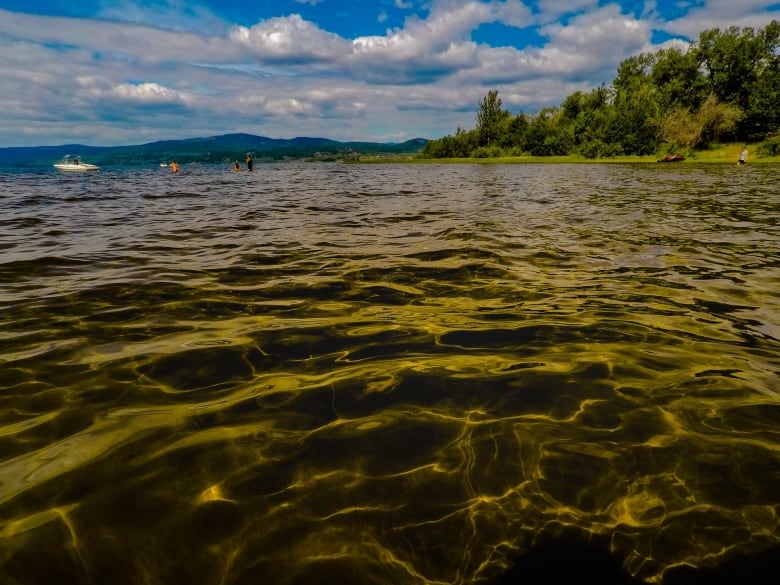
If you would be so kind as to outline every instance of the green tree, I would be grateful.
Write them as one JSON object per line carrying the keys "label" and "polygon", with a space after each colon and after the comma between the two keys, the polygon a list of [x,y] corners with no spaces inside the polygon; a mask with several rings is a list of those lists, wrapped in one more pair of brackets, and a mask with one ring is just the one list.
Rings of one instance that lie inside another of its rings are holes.
{"label": "green tree", "polygon": [[667,110],[678,107],[694,110],[698,108],[707,96],[709,89],[708,81],[701,70],[694,51],[683,52],[675,48],[659,50],[655,55],[649,78],[653,85],[658,90],[659,102],[662,109]]}
{"label": "green tree", "polygon": [[689,110],[681,106],[677,106],[671,110],[664,119],[661,125],[661,134],[664,141],[673,145],[677,148],[691,149],[700,142],[701,133],[701,129],[694,116]]}
{"label": "green tree", "polygon": [[509,119],[506,130],[501,145],[502,147],[517,150],[522,150],[529,124],[529,119],[523,112]]}
{"label": "green tree", "polygon": [[630,94],[638,88],[648,83],[651,70],[654,62],[654,58],[652,54],[640,54],[625,59],[619,64],[616,77],[613,81],[612,85],[616,93]]}
{"label": "green tree", "polygon": [[426,158],[465,158],[471,156],[471,154],[477,147],[477,136],[475,131],[466,131],[458,128],[454,136],[448,135],[436,140],[430,140],[426,143],[421,152],[422,156]]}
{"label": "green tree", "polygon": [[774,19],[767,27],[757,32],[752,28],[731,27],[724,31],[713,29],[702,32],[695,49],[700,64],[707,74],[711,90],[720,101],[738,106],[745,114],[736,126],[736,138],[757,140],[778,127],[780,120],[777,104],[780,96],[780,83],[778,79],[780,54],[780,23]]}
{"label": "green tree", "polygon": [[614,116],[614,109],[611,103],[612,99],[612,91],[603,85],[589,92],[578,91],[568,96],[562,104],[561,109],[560,123],[570,137],[573,149],[587,157],[592,158],[612,155],[622,151],[622,145],[610,143],[610,130]]}
{"label": "green tree", "polygon": [[732,130],[743,116],[742,111],[736,106],[731,104],[719,102],[713,94],[710,94],[704,101],[696,112],[696,119],[701,127],[701,144],[704,145],[716,142],[720,139],[722,135]]}
{"label": "green tree", "polygon": [[694,112],[679,106],[671,110],[664,120],[661,127],[664,140],[682,148],[691,149],[716,141],[725,132],[733,128],[741,116],[741,111],[736,106],[719,102],[714,94],[710,94],[704,101],[699,109]]}
{"label": "green tree", "polygon": [[532,118],[525,136],[524,150],[535,156],[544,156],[565,155],[569,153],[574,145],[570,127],[560,122],[562,117],[560,108],[545,108]]}
{"label": "green tree", "polygon": [[642,155],[654,153],[658,146],[660,121],[662,117],[662,110],[659,101],[659,92],[646,76],[619,87],[615,93],[613,101],[613,109],[608,132],[608,142],[620,144],[623,152],[627,154]]}
{"label": "green tree", "polygon": [[476,117],[479,146],[489,146],[497,144],[499,138],[501,133],[501,123],[505,116],[501,109],[502,103],[497,90],[490,90],[486,96],[479,103],[479,109]]}
{"label": "green tree", "polygon": [[479,103],[476,129],[428,142],[423,154],[433,156],[492,156],[507,150],[529,152],[537,156],[558,155],[579,152],[586,156],[610,156],[621,153],[642,155],[654,153],[662,139],[682,148],[694,148],[723,138],[756,141],[779,135],[780,122],[780,23],[774,20],[762,30],[732,27],[725,31],[714,29],[706,31],[686,50],[673,48],[630,57],[621,62],[611,87],[602,86],[589,92],[578,91],[566,97],[559,108],[546,108],[533,116],[513,116],[503,109],[497,90],[491,90]]}
{"label": "green tree", "polygon": [[619,144],[623,153],[639,155],[654,153],[658,145],[660,120],[662,116],[661,94],[650,78],[655,61],[653,54],[641,54],[626,59],[619,65],[617,75],[613,83],[612,111],[606,142]]}
{"label": "green tree", "polygon": [[761,48],[755,80],[751,86],[747,103],[741,105],[745,114],[739,125],[740,131],[746,140],[759,141],[764,139],[769,135],[780,130],[780,66],[780,22],[774,20],[757,34],[757,42]]}

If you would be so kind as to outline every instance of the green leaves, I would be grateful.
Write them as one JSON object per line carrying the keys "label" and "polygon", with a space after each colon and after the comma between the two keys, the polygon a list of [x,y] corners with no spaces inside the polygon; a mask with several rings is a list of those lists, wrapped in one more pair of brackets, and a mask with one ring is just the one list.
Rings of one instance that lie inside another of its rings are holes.
{"label": "green leaves", "polygon": [[497,90],[491,90],[479,103],[479,109],[477,113],[477,130],[479,138],[479,146],[486,146],[495,145],[501,133],[501,122],[504,118],[504,114],[501,109],[502,103]]}
{"label": "green leaves", "polygon": [[655,153],[661,140],[680,148],[693,149],[724,139],[757,142],[780,130],[780,33],[780,23],[774,20],[762,29],[732,27],[724,31],[714,29],[706,31],[685,50],[670,48],[630,57],[621,62],[611,87],[602,86],[589,92],[578,91],[568,96],[558,108],[546,108],[534,115],[513,115],[504,110],[496,89],[491,90],[479,103],[476,129],[429,142],[424,151],[425,156],[444,157],[481,157],[523,152],[539,156],[579,153],[587,157],[605,157],[619,154],[642,155]]}

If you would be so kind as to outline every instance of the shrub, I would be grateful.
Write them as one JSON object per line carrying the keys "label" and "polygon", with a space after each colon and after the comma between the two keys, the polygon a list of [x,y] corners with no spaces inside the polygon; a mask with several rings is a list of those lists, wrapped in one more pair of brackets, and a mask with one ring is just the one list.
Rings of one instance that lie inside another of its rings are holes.
{"label": "shrub", "polygon": [[758,153],[763,156],[776,156],[780,155],[780,131],[767,136],[766,140],[758,145]]}
{"label": "shrub", "polygon": [[609,144],[597,139],[593,139],[583,144],[578,149],[580,154],[587,158],[591,159],[618,156],[623,154],[623,148],[618,144]]}
{"label": "shrub", "polygon": [[497,158],[502,156],[502,151],[499,147],[493,146],[481,146],[472,151],[471,156],[474,158]]}

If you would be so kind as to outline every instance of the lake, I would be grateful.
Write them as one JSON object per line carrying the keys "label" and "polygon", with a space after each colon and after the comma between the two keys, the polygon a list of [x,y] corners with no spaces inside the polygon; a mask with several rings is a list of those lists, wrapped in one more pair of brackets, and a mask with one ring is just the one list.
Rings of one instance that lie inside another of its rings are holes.
{"label": "lake", "polygon": [[215,166],[185,165],[177,176],[168,169],[106,169],[92,176],[2,170],[0,186],[0,583],[221,584],[275,583],[454,584],[502,582],[512,576],[572,574],[589,583],[588,571],[610,571],[637,582],[689,583],[756,570],[780,548],[780,187],[776,165],[457,165],[284,163],[256,165],[253,173]]}

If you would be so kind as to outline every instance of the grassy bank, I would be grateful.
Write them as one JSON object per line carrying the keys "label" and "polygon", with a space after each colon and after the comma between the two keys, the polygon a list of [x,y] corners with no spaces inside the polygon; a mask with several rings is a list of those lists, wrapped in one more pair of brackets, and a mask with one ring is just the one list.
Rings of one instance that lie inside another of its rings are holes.
{"label": "grassy bank", "polygon": [[[686,161],[712,163],[726,163],[737,164],[743,144],[723,144],[706,150],[698,151],[692,153],[686,157]],[[755,163],[759,164],[772,163],[780,163],[780,156],[761,156],[758,151],[758,145],[747,145],[748,155],[747,160],[748,164]]]}
{"label": "grassy bank", "polygon": [[[419,158],[411,156],[394,156],[372,157],[361,156],[358,162],[364,163],[399,162],[406,162],[424,164],[510,164],[523,163],[546,164],[575,163],[600,164],[655,163],[667,153],[643,156],[623,156],[593,159],[577,155],[555,156],[512,156],[488,158],[451,158],[433,159]],[[685,160],[674,164],[710,163],[723,164],[736,164],[743,144],[722,144],[706,150],[680,153],[685,156]],[[748,145],[748,164],[780,164],[780,156],[761,156],[758,152],[758,145]]]}

